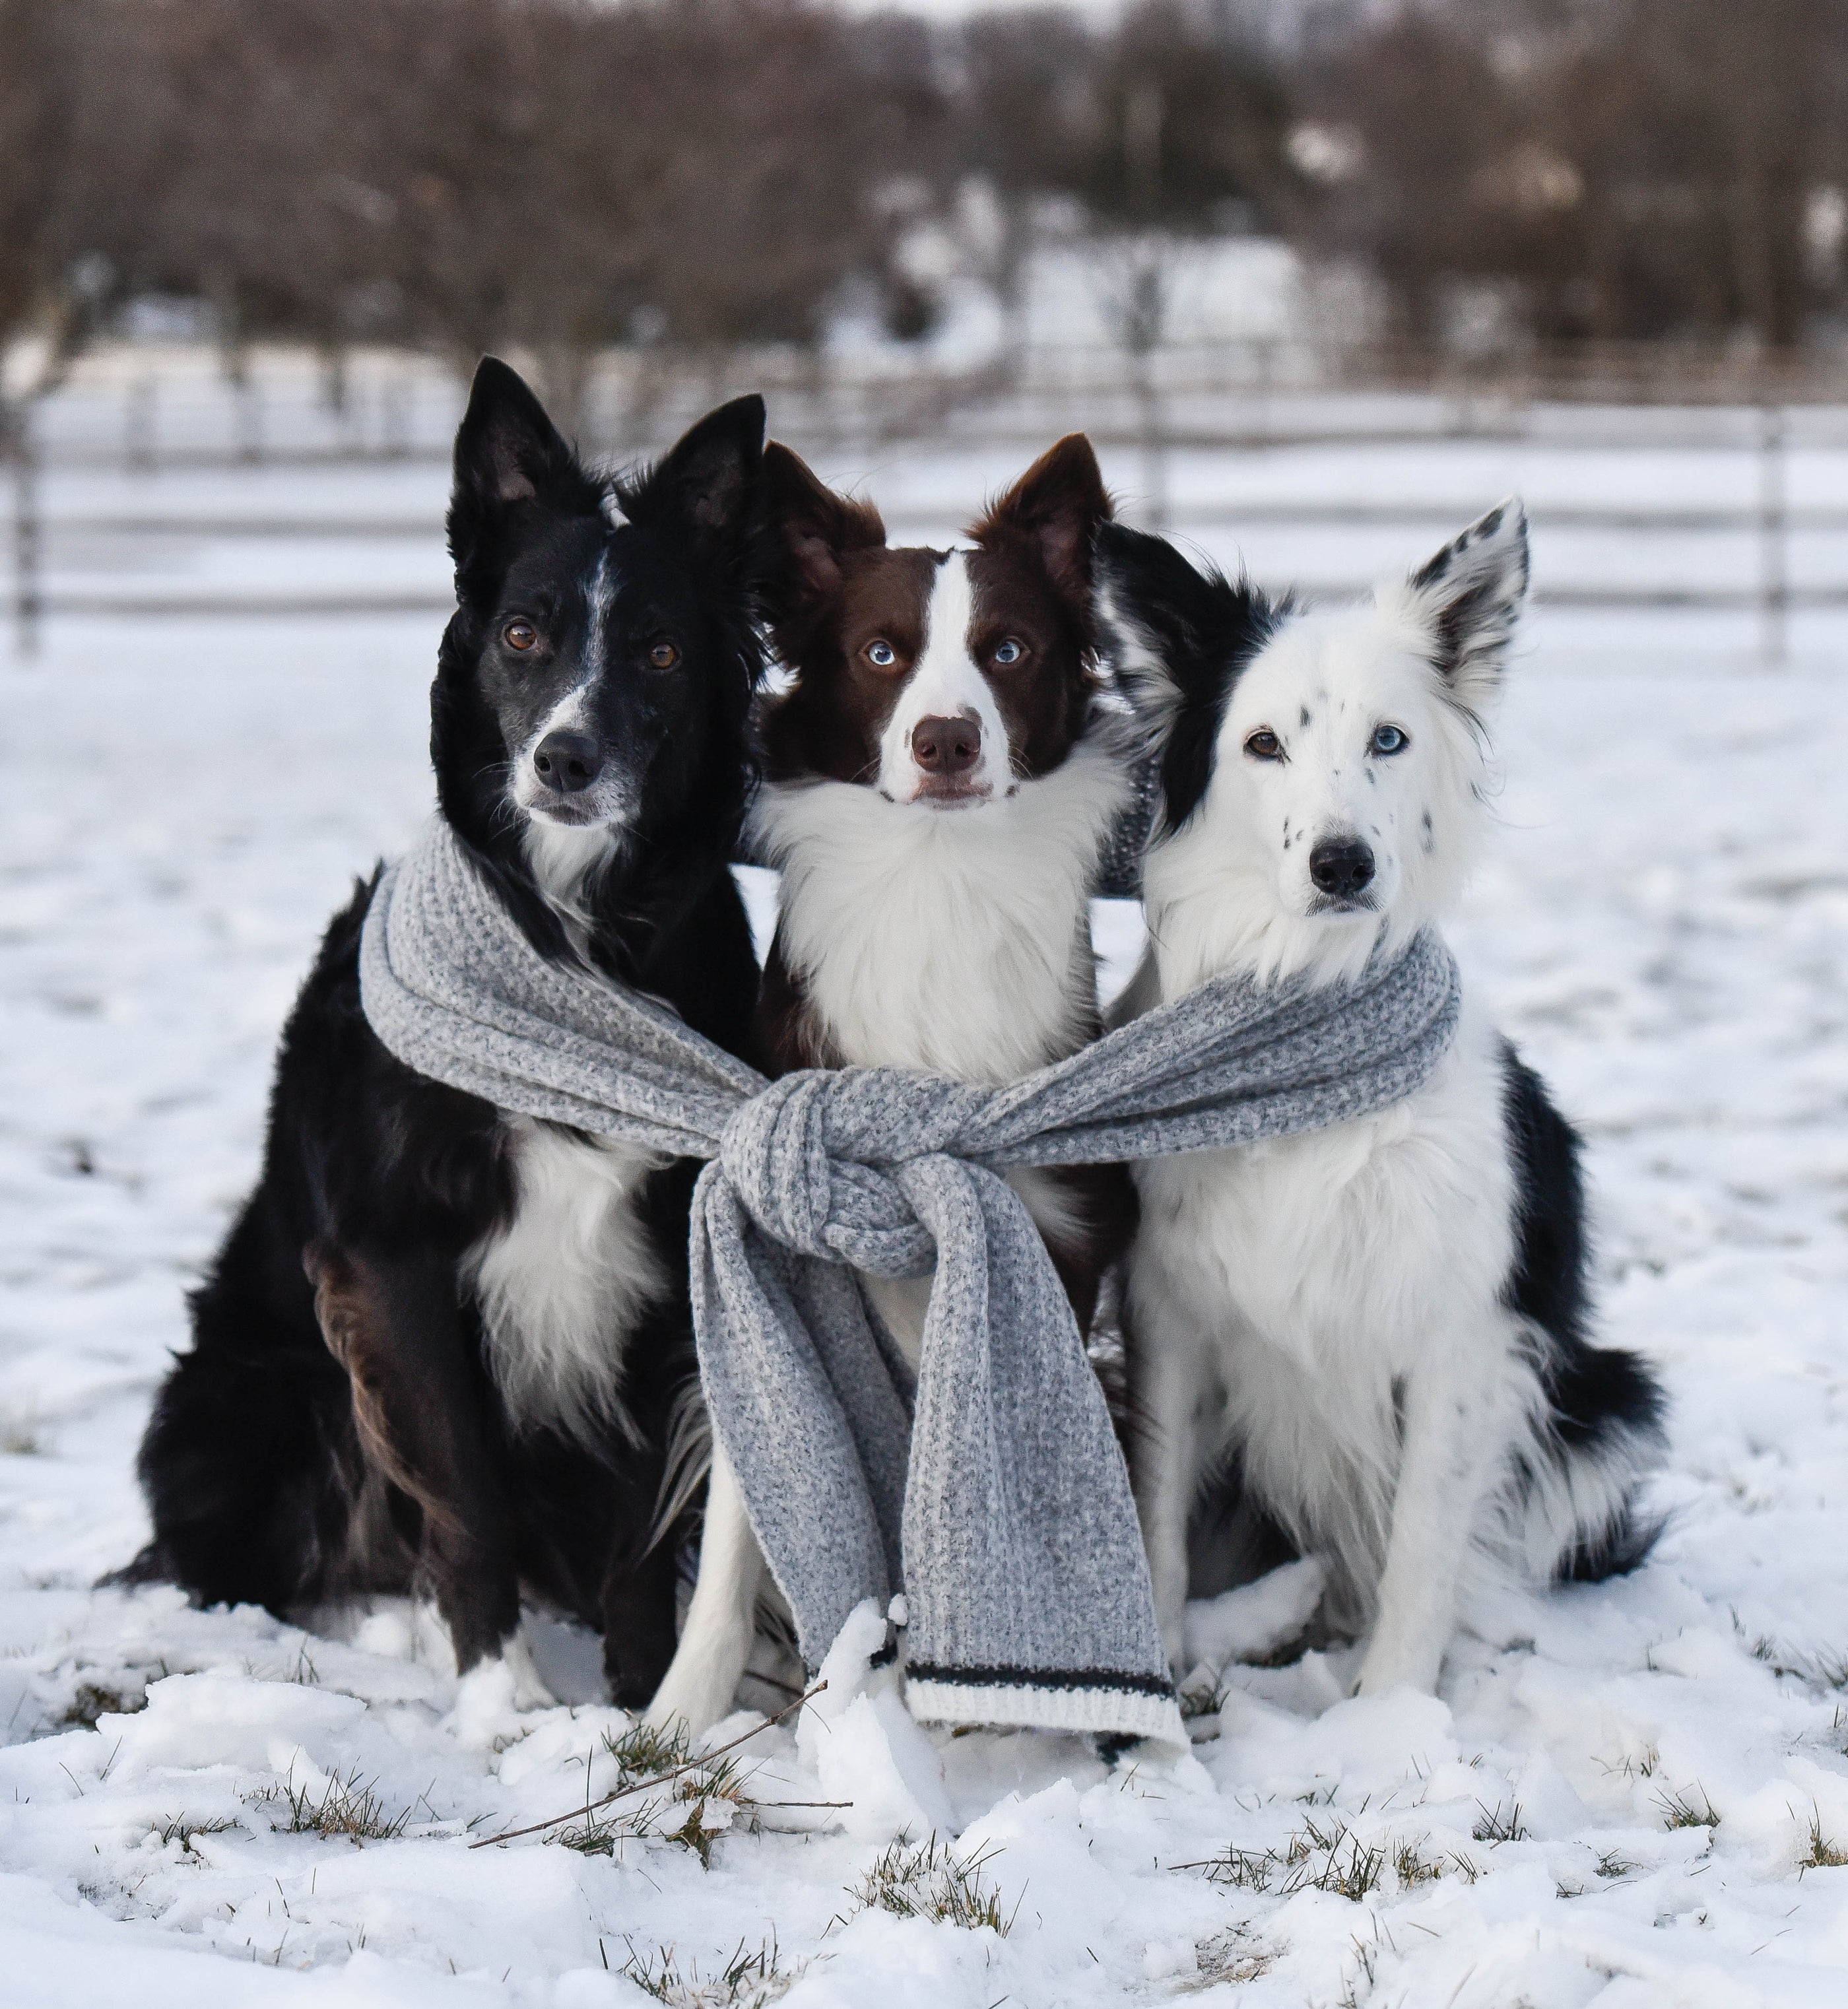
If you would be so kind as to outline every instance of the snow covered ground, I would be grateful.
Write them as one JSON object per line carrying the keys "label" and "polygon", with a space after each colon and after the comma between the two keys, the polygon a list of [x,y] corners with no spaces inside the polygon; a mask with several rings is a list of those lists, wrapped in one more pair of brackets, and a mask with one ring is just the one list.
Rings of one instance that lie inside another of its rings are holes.
{"label": "snow covered ground", "polygon": [[[1847,1994],[1848,1689],[1848,624],[1802,625],[1797,668],[1765,675],[1722,618],[1663,625],[1543,614],[1510,694],[1499,843],[1457,931],[1471,969],[1590,1137],[1606,1332],[1658,1361],[1674,1397],[1667,1536],[1636,1578],[1478,1614],[1435,1700],[1340,1701],[1341,1660],[1230,1667],[1191,1762],[1103,1764],[1077,1743],[1025,1734],[919,1742],[885,1701],[741,1746],[731,1780],[703,1771],[541,1837],[469,1846],[608,1791],[640,1763],[618,1713],[588,1700],[583,1642],[553,1629],[540,1642],[555,1682],[586,1701],[522,1719],[451,1717],[455,1687],[410,1614],[383,1610],[337,1640],[237,1612],[89,1589],[145,1532],[129,1466],[151,1388],[185,1330],[182,1299],[254,1169],[271,1043],[321,923],[357,871],[405,839],[427,805],[424,699],[437,619],[58,621],[41,661],[0,672],[0,2000],[12,2004],[592,2004],[785,2000],[805,2009],[1206,2001],[1480,2009],[1828,2003]],[[1417,479],[1462,519],[1547,465],[1482,447],[1421,449]],[[1288,1578],[1201,1621],[1201,1639],[1263,1660],[1303,1588]],[[982,464],[953,495],[938,470],[874,469],[874,489],[958,515],[1007,466]],[[886,1852],[896,1830],[934,1811],[968,1873]],[[388,472],[367,513],[438,506]],[[1231,463],[1182,472],[1208,501],[1238,492]],[[1250,554],[1266,577],[1319,557],[1278,544]],[[1363,556],[1418,558],[1438,538],[1421,530]],[[420,580],[441,562],[407,544]]]}

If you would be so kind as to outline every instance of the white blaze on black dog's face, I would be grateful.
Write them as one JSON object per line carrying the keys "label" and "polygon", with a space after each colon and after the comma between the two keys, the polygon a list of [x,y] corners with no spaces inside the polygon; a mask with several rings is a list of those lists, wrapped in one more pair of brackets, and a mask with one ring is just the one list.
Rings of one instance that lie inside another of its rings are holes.
{"label": "white blaze on black dog's face", "polygon": [[1402,585],[1385,586],[1362,608],[1308,614],[1270,606],[1248,586],[1199,575],[1168,546],[1113,528],[1100,540],[1103,611],[1126,686],[1163,742],[1166,829],[1152,880],[1177,899],[1218,902],[1218,919],[1200,938],[1209,962],[1252,952],[1267,967],[1299,968],[1328,951],[1363,956],[1380,936],[1404,939],[1453,897],[1473,852],[1482,773],[1482,721],[1494,697],[1528,579],[1525,519],[1511,501],[1471,526]]}
{"label": "white blaze on black dog's face", "polygon": [[490,358],[480,367],[458,441],[449,528],[461,610],[444,664],[459,709],[473,710],[476,738],[493,739],[501,807],[547,849],[607,849],[637,831],[651,813],[670,817],[693,786],[707,754],[733,742],[749,689],[739,672],[741,629],[751,613],[744,577],[759,521],[763,404],[753,396],[720,408],[693,428],[653,471],[635,483],[610,483],[582,468],[518,375]]}

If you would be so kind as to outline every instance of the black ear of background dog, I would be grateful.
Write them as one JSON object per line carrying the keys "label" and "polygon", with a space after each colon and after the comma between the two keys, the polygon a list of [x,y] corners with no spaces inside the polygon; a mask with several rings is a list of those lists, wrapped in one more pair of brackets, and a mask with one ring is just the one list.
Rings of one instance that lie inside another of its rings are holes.
{"label": "black ear of background dog", "polygon": [[1103,650],[1126,698],[1146,724],[1157,746],[1163,831],[1178,829],[1202,800],[1213,774],[1215,742],[1237,679],[1293,610],[1288,598],[1273,602],[1247,579],[1229,580],[1215,568],[1196,569],[1168,540],[1112,522],[1098,526],[1095,547],[1097,583],[1104,612]]}
{"label": "black ear of background dog", "polygon": [[[469,1258],[515,1220],[523,1125],[398,1063],[373,1036],[360,1008],[356,953],[376,876],[333,920],[280,1042],[261,1175],[191,1302],[193,1340],[161,1387],[139,1456],[154,1537],[117,1582],[173,1581],[201,1603],[251,1602],[297,1617],[326,1603],[386,1593],[434,1597],[464,1671],[500,1650],[517,1625],[522,1595],[601,1631],[611,1692],[628,1706],[646,1701],[672,1655],[678,1526],[650,1542],[675,1401],[694,1370],[685,1266],[693,1165],[675,1163],[642,1179],[633,1201],[646,1256],[670,1282],[625,1331],[601,1334],[626,1426],[604,1414],[515,1415],[491,1372]],[[762,667],[756,625],[764,565],[762,401],[742,398],[704,419],[656,468],[613,484],[582,464],[516,373],[491,359],[481,364],[457,440],[449,530],[458,591],[432,693],[432,743],[440,806],[543,953],[576,953],[536,876],[507,793],[526,698],[501,641],[507,594],[545,608],[551,676],[593,679],[584,730],[607,736],[630,792],[625,838],[576,891],[584,955],[607,972],[664,999],[730,1051],[744,1051],[758,981],[745,912],[728,870],[749,785],[747,712]],[[671,636],[677,657],[665,673],[645,653]]]}

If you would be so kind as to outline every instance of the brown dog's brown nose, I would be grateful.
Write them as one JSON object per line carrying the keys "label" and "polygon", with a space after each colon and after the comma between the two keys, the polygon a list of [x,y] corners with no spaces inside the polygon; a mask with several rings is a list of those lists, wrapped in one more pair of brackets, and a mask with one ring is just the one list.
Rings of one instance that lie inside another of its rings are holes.
{"label": "brown dog's brown nose", "polygon": [[979,721],[972,718],[936,716],[922,718],[912,732],[912,750],[918,765],[929,774],[951,778],[964,774],[974,767],[981,753],[981,727]]}

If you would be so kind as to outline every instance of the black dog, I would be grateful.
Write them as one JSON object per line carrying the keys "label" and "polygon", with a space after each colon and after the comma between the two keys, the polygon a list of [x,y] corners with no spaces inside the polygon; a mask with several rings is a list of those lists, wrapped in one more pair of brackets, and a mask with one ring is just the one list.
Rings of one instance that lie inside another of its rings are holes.
{"label": "black dog", "polygon": [[[195,1341],[162,1387],[139,1459],[155,1536],[124,1578],[178,1582],[200,1602],[254,1601],[279,1612],[366,1593],[428,1593],[449,1627],[459,1671],[509,1655],[519,1698],[543,1699],[518,1637],[521,1589],[602,1630],[612,1694],[632,1706],[650,1695],[674,1648],[675,1531],[650,1542],[675,1407],[693,1369],[685,1270],[692,1167],[516,1116],[415,1074],[387,1054],[362,1015],[356,951],[375,878],[334,921],[281,1040],[263,1175],[192,1303]],[[762,400],[741,398],[697,424],[650,473],[614,484],[586,471],[515,374],[491,359],[481,364],[457,440],[448,532],[458,597],[432,691],[432,746],[441,809],[534,945],[668,1001],[696,1029],[733,1052],[745,1048],[758,981],[745,912],[728,871],[749,789],[746,718],[762,663],[755,625],[764,554]]]}

